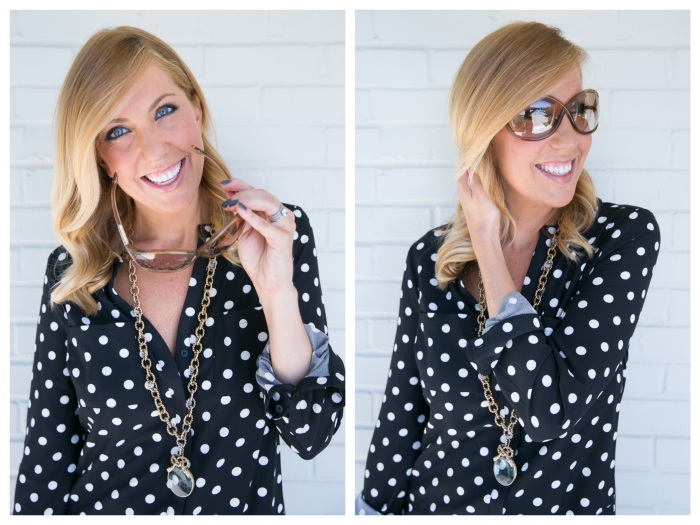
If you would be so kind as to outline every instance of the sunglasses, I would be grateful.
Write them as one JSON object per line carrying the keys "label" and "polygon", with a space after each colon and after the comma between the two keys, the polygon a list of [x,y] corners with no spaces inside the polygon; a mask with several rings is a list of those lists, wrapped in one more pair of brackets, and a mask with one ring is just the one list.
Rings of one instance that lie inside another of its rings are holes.
{"label": "sunglasses", "polygon": [[[204,242],[197,250],[142,250],[135,247],[128,239],[117,208],[116,199],[116,190],[118,183],[117,173],[114,173],[111,191],[111,202],[115,220],[126,251],[137,265],[149,271],[162,272],[171,272],[186,269],[199,257],[211,258],[220,255],[234,246],[243,230],[245,223],[238,215],[222,208],[225,226],[218,232],[210,231],[211,237]],[[199,148],[192,146],[195,152],[206,157],[215,163],[228,175],[228,180],[233,178],[228,170],[212,156]]]}
{"label": "sunglasses", "polygon": [[593,133],[597,129],[598,123],[598,117],[599,95],[594,89],[587,89],[577,94],[566,104],[551,96],[547,96],[531,104],[512,119],[506,126],[511,135],[520,140],[535,141],[545,139],[557,131],[565,113],[577,132],[585,135]]}

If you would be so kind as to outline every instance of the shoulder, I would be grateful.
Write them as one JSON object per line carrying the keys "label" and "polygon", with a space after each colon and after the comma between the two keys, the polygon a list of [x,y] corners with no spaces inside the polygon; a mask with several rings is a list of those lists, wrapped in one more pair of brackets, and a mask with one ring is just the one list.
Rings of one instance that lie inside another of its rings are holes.
{"label": "shoulder", "polygon": [[282,205],[290,211],[294,216],[295,224],[297,232],[311,230],[310,220],[307,213],[299,206],[293,204],[287,203],[282,203]]}
{"label": "shoulder", "polygon": [[60,280],[66,268],[72,264],[72,257],[66,248],[62,244],[51,252],[48,257],[45,275],[44,284],[48,284],[51,289],[55,283]]}
{"label": "shoulder", "polygon": [[408,251],[406,263],[414,269],[415,273],[430,277],[434,276],[435,272],[435,262],[437,258],[437,252],[444,241],[444,235],[441,233],[445,231],[447,225],[445,224],[428,231],[412,244]]}
{"label": "shoulder", "polygon": [[659,225],[653,213],[648,209],[638,206],[607,202],[598,199],[598,206],[594,222],[585,235],[590,243],[599,248],[620,246],[636,240],[643,236],[647,240],[653,244],[659,242],[660,238]]}

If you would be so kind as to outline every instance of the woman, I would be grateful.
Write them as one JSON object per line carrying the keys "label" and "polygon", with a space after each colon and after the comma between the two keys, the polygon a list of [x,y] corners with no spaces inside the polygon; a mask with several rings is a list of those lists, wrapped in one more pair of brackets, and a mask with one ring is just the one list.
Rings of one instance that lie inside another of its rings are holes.
{"label": "woman", "polygon": [[454,136],[460,151],[457,211],[451,223],[424,234],[409,250],[403,282],[398,325],[386,390],[367,459],[363,492],[356,501],[357,513],[408,514],[615,514],[614,456],[619,405],[624,387],[628,345],[643,305],[659,250],[659,228],[651,212],[639,207],[601,202],[584,165],[598,121],[598,95],[582,86],[581,68],[586,52],[563,38],[558,29],[539,24],[518,22],[503,27],[482,39],[465,58],[451,90],[450,110]]}
{"label": "woman", "polygon": [[78,53],[59,95],[56,123],[56,176],[52,192],[53,224],[62,245],[49,256],[38,325],[25,448],[16,488],[14,512],[18,514],[284,514],[279,451],[279,436],[303,459],[313,458],[327,446],[343,418],[344,367],[329,346],[312,230],[305,212],[230,176],[210,141],[211,119],[203,93],[189,69],[168,45],[146,32],[129,26],[96,32]]}

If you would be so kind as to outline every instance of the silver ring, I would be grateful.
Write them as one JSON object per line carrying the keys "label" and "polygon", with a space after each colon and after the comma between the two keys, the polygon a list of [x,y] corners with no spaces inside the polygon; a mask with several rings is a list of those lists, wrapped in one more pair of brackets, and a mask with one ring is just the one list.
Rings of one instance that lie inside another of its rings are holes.
{"label": "silver ring", "polygon": [[284,207],[284,205],[281,205],[279,210],[273,215],[268,217],[271,222],[275,222],[289,215],[289,210]]}

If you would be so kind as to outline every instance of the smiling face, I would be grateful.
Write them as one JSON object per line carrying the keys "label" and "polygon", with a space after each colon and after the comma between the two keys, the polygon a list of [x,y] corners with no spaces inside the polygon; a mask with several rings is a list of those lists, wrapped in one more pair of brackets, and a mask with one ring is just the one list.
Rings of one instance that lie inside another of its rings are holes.
{"label": "smiling face", "polygon": [[[581,135],[574,128],[565,113],[562,121],[554,134],[540,141],[528,141],[517,139],[510,134],[504,126],[492,140],[491,146],[494,157],[504,178],[509,209],[515,217],[538,215],[548,219],[554,208],[560,208],[568,204],[573,198],[577,183],[592,143],[592,135]],[[546,93],[565,103],[582,90],[581,80],[577,71],[566,76],[562,84]]]}
{"label": "smiling face", "polygon": [[202,176],[204,159],[192,150],[191,145],[203,148],[201,129],[202,112],[199,105],[195,106],[167,73],[160,68],[150,67],[136,83],[122,104],[115,119],[103,129],[96,141],[101,164],[111,177],[116,171],[120,188],[134,199],[138,213],[162,223],[169,216],[173,217],[196,212],[199,204],[199,187]]}

